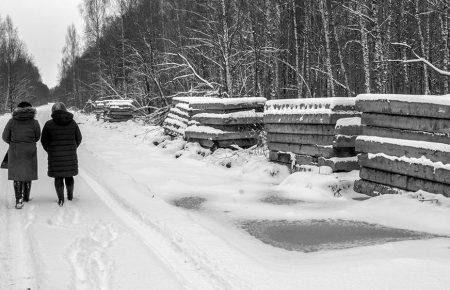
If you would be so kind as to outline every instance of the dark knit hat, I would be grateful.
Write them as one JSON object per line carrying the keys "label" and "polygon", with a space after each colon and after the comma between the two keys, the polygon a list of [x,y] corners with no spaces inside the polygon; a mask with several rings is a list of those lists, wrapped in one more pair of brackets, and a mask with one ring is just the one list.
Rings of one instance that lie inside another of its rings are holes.
{"label": "dark knit hat", "polygon": [[19,108],[21,108],[32,107],[31,103],[24,101],[22,102],[21,102],[16,106]]}
{"label": "dark knit hat", "polygon": [[67,111],[65,104],[61,102],[56,102],[52,107],[52,112],[59,111]]}

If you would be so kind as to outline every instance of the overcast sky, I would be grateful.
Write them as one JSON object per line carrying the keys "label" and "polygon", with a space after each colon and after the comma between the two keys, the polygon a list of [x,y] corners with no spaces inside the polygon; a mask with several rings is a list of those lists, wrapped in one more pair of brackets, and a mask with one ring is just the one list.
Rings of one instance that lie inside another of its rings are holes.
{"label": "overcast sky", "polygon": [[51,88],[57,84],[58,78],[58,65],[61,59],[61,52],[65,42],[65,37],[68,25],[72,23],[76,25],[79,34],[82,34],[82,21],[78,7],[82,0],[0,0],[0,15],[3,19],[6,15],[10,15],[16,27],[18,28],[21,39],[25,42],[29,52],[32,56],[40,70],[42,76],[43,82]]}

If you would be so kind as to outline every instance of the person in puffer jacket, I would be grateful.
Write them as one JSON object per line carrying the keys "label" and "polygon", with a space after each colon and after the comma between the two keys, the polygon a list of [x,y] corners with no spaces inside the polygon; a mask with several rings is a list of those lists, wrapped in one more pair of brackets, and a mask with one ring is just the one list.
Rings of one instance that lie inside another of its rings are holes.
{"label": "person in puffer jacket", "polygon": [[14,180],[14,187],[16,203],[16,209],[22,209],[24,200],[26,202],[30,201],[31,182],[38,179],[37,149],[36,144],[39,140],[41,132],[38,121],[34,119],[36,114],[36,109],[28,102],[21,102],[13,112],[12,117],[6,125],[2,135],[2,139],[9,144],[8,155],[8,180]]}
{"label": "person in puffer jacket", "polygon": [[54,184],[58,198],[58,205],[62,207],[65,201],[64,196],[64,183],[67,191],[67,199],[72,201],[74,189],[74,178],[78,173],[78,166],[77,149],[82,140],[82,135],[77,124],[73,119],[73,114],[67,111],[65,105],[61,102],[57,102],[52,107],[52,120],[47,121],[43,128],[41,141],[44,149],[48,154],[48,176],[55,178]]}

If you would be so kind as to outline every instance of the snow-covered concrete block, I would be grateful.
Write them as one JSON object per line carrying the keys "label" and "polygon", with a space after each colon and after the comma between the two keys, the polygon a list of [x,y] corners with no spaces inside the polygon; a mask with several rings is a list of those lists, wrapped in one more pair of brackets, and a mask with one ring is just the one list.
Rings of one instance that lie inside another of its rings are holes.
{"label": "snow-covered concrete block", "polygon": [[291,165],[303,165],[317,165],[317,158],[312,156],[295,154],[291,153],[282,152],[274,151],[270,151],[269,154],[269,159],[274,162],[278,162]]}
{"label": "snow-covered concrete block", "polygon": [[361,118],[359,117],[354,117],[352,118],[343,118],[338,120],[336,124],[335,130],[335,134],[341,135],[354,136],[362,135],[363,128],[361,122]]}
{"label": "snow-covered concrete block", "polygon": [[263,124],[263,113],[257,112],[254,110],[249,111],[243,111],[225,114],[221,114],[205,113],[194,115],[192,119],[204,125],[236,125],[259,124]]}
{"label": "snow-covered concrete block", "polygon": [[296,144],[300,144],[323,145],[332,145],[334,137],[333,136],[325,135],[302,134],[295,134],[271,133],[267,133],[267,140],[270,142],[281,143]]}
{"label": "snow-covered concrete block", "polygon": [[360,178],[362,179],[389,186],[391,186],[409,191],[415,192],[421,190],[437,194],[441,194],[445,196],[450,197],[450,185],[404,175],[363,167],[360,171]]}
{"label": "snow-covered concrete block", "polygon": [[244,139],[254,139],[258,137],[258,132],[247,131],[237,132],[230,132],[217,129],[212,127],[206,126],[189,126],[185,131],[185,136],[187,140],[194,139],[207,139],[215,141],[218,140],[223,140]]}
{"label": "snow-covered concrete block", "polygon": [[307,134],[318,135],[335,136],[335,125],[331,125],[309,124],[265,124],[265,131],[269,133],[297,134]]}
{"label": "snow-covered concrete block", "polygon": [[375,154],[382,153],[392,156],[414,158],[420,158],[423,156],[433,162],[441,162],[444,164],[450,164],[450,145],[446,144],[421,141],[416,141],[370,136],[361,136],[356,139],[356,152],[369,153]]}
{"label": "snow-covered concrete block", "polygon": [[355,106],[356,98],[345,98],[335,97],[333,98],[314,98],[294,99],[272,100],[267,102],[265,108],[265,113],[270,114],[295,114],[312,112],[319,113],[326,113],[342,111],[355,111]]}
{"label": "snow-covered concrete block", "polygon": [[276,114],[272,113],[264,113],[264,123],[269,124],[332,124],[336,124],[339,119],[352,117],[359,116],[359,112],[351,111],[333,112],[308,112],[292,114],[285,114],[281,112]]}
{"label": "snow-covered concrete block", "polygon": [[418,158],[396,157],[387,155],[383,153],[375,154],[364,154],[366,153],[358,155],[359,164],[364,167],[405,175],[447,184],[450,184],[450,164],[444,164],[440,162],[433,162],[425,157]]}
{"label": "snow-covered concrete block", "polygon": [[354,148],[355,146],[355,141],[357,137],[358,136],[340,135],[336,135],[333,140],[332,145],[337,148],[347,148],[351,147]]}
{"label": "snow-covered concrete block", "polygon": [[355,156],[355,152],[350,148],[334,148],[331,146],[313,145],[303,144],[305,145],[297,144],[291,144],[270,142],[268,144],[269,150],[284,152],[290,152],[296,154],[303,155],[307,155],[315,157],[322,157],[326,158],[337,157],[346,157]]}
{"label": "snow-covered concrete block", "polygon": [[392,115],[388,115],[373,113],[362,113],[362,125],[368,126],[402,129],[428,132],[435,133],[439,133],[450,134],[450,119],[440,119],[434,118],[416,117],[406,116]]}
{"label": "snow-covered concrete block", "polygon": [[450,134],[431,132],[418,131],[401,129],[387,128],[368,126],[364,126],[362,135],[371,136],[375,136],[389,138],[402,139],[407,140],[422,141],[439,143],[450,144]]}
{"label": "snow-covered concrete block", "polygon": [[366,112],[386,114],[392,115],[413,116],[435,118],[446,119],[450,119],[450,100],[448,96],[413,95],[385,94],[362,94],[357,97],[356,106],[359,111]]}
{"label": "snow-covered concrete block", "polygon": [[267,100],[264,98],[258,97],[236,98],[226,98],[204,97],[177,97],[172,99],[174,102],[179,103],[189,104],[189,107],[194,110],[230,110],[234,109],[245,110],[258,109],[258,108],[262,110]]}
{"label": "snow-covered concrete block", "polygon": [[[172,107],[163,126],[169,126],[170,127],[167,131],[169,135],[184,136],[184,131],[189,125],[211,126],[217,129],[227,132],[256,131],[260,131],[263,123],[263,113],[257,111],[262,110],[266,101],[264,98],[240,98],[226,99],[214,97],[175,97],[173,100],[174,107]],[[187,125],[186,127],[176,123],[183,123]],[[171,130],[174,126],[177,130]],[[210,138],[204,136],[201,138]]]}
{"label": "snow-covered concrete block", "polygon": [[318,157],[318,166],[322,167],[323,166],[327,166],[331,168],[333,172],[350,172],[354,170],[359,170],[360,168],[357,157],[353,156],[354,157],[341,158],[337,157],[329,158]]}
{"label": "snow-covered concrete block", "polygon": [[354,182],[354,191],[359,193],[368,195],[369,196],[376,196],[388,194],[399,194],[404,193],[407,191],[401,189],[390,186],[361,179]]}

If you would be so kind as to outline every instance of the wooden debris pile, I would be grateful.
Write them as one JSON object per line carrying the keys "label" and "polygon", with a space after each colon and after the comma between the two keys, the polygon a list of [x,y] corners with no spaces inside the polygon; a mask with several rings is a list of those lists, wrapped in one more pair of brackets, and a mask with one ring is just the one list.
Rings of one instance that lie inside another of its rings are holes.
{"label": "wooden debris pile", "polygon": [[221,148],[230,147],[234,145],[241,147],[249,147],[257,144],[258,138],[263,126],[263,110],[266,99],[262,98],[231,98],[227,99],[223,98],[205,97],[185,97],[181,98],[174,98],[175,106],[171,110],[164,124],[166,133],[173,136],[179,135],[183,135],[187,141],[200,143],[202,146],[210,148]]}
{"label": "wooden debris pile", "polygon": [[335,172],[344,171],[351,171],[358,168],[354,142],[360,131],[359,118],[360,114],[355,109],[355,98],[315,98],[311,99],[276,100],[267,102],[264,117],[264,121],[271,161],[291,164],[293,169],[305,166],[330,166]]}
{"label": "wooden debris pile", "polygon": [[450,196],[450,96],[423,96],[401,95],[367,95],[357,96],[357,108],[362,111],[363,136],[358,137],[356,143],[356,150],[361,153],[358,157],[361,167],[360,180],[356,182],[354,187],[355,191],[372,196],[383,194],[390,194],[405,191],[423,191]]}

